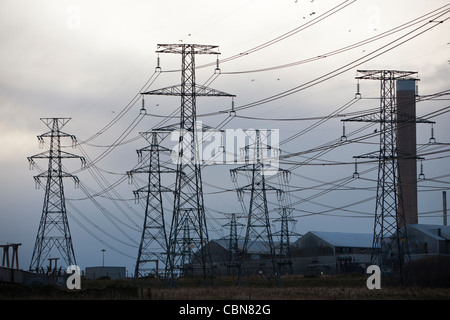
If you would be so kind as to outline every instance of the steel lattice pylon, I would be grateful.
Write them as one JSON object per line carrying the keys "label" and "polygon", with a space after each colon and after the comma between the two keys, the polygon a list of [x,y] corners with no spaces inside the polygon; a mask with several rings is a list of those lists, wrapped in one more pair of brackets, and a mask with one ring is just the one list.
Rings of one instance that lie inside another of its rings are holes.
{"label": "steel lattice pylon", "polygon": [[212,266],[208,246],[208,234],[205,213],[199,151],[199,140],[197,134],[196,96],[216,96],[233,97],[233,95],[196,84],[195,71],[195,56],[199,54],[218,55],[217,46],[211,45],[187,44],[159,44],[157,53],[168,53],[181,54],[181,84],[152,91],[144,92],[145,95],[168,95],[181,97],[181,107],[180,120],[178,129],[180,134],[179,139],[175,188],[174,193],[174,205],[172,221],[168,242],[167,274],[173,287],[177,278],[194,273],[194,269],[200,269],[204,280],[204,285],[208,284],[209,271]]}
{"label": "steel lattice pylon", "polygon": [[[55,246],[60,256],[67,266],[76,264],[76,262],[69,225],[67,217],[63,184],[63,178],[69,177],[75,180],[76,185],[79,181],[78,178],[64,171],[62,167],[62,159],[71,158],[77,158],[81,159],[83,166],[85,162],[84,158],[61,150],[61,138],[71,138],[73,147],[76,143],[75,136],[59,131],[71,118],[41,118],[41,120],[52,130],[37,137],[42,147],[45,142],[45,138],[50,138],[49,150],[45,152],[29,157],[30,166],[34,166],[34,159],[48,159],[48,170],[34,177],[37,185],[39,187],[41,177],[46,179],[46,186],[42,213],[29,270],[34,271],[42,271],[45,260],[50,257],[51,253],[55,252]],[[52,259],[57,259],[53,254]]]}
{"label": "steel lattice pylon", "polygon": [[379,151],[357,156],[353,158],[365,158],[378,159],[378,178],[372,251],[371,263],[380,266],[384,274],[389,274],[396,278],[403,284],[412,282],[411,273],[406,270],[406,266],[410,261],[410,257],[405,216],[402,193],[402,186],[400,177],[399,160],[414,157],[414,155],[399,154],[397,136],[399,123],[426,122],[419,119],[405,119],[399,114],[395,96],[397,80],[418,80],[414,77],[418,72],[389,70],[359,70],[356,79],[371,79],[380,81],[380,107],[379,112],[342,120],[347,121],[370,122],[379,123],[380,147]]}
{"label": "steel lattice pylon", "polygon": [[[127,172],[130,178],[133,174],[142,173],[148,173],[148,183],[146,186],[133,191],[137,200],[142,192],[146,198],[145,209],[145,213],[142,234],[135,267],[135,279],[146,276],[146,272],[153,270],[158,277],[160,274],[160,269],[164,270],[166,268],[160,268],[159,262],[166,263],[168,247],[163,206],[162,192],[172,192],[171,190],[161,185],[161,174],[174,172],[176,171],[160,164],[160,153],[164,152],[168,153],[170,150],[159,145],[158,136],[160,134],[156,131],[140,133],[151,145],[136,151],[141,159],[144,152],[148,152],[149,156],[148,165],[137,168]],[[150,268],[154,265],[153,269]]]}
{"label": "steel lattice pylon", "polygon": [[238,226],[241,227],[245,226],[237,221],[238,217],[237,217],[236,213],[230,213],[229,216],[229,222],[223,225],[223,227],[228,227],[229,230],[228,237],[221,238],[227,241],[227,262],[225,263],[227,267],[229,276],[233,274],[233,268],[240,268],[240,255],[241,253],[239,249],[239,242],[240,238],[238,234]]}
{"label": "steel lattice pylon", "polygon": [[250,200],[247,218],[246,232],[242,249],[242,255],[239,275],[237,284],[240,285],[246,269],[246,262],[249,249],[253,246],[258,246],[258,241],[265,244],[272,265],[272,274],[278,279],[278,274],[276,266],[276,255],[270,223],[269,216],[269,211],[267,201],[267,191],[281,191],[266,184],[265,173],[268,167],[264,164],[263,153],[269,147],[262,144],[261,134],[260,130],[255,130],[255,135],[253,144],[246,147],[247,154],[250,150],[254,154],[245,156],[251,163],[230,170],[231,176],[235,183],[236,172],[250,172],[251,183],[244,187],[237,188],[238,196],[242,202],[242,195],[244,191],[250,191]]}
{"label": "steel lattice pylon", "polygon": [[277,261],[279,270],[280,276],[284,273],[285,269],[288,274],[293,274],[291,251],[290,238],[294,233],[289,229],[289,224],[295,221],[292,217],[293,208],[282,207],[277,209],[280,213],[280,218],[276,219],[275,222],[281,222],[281,228],[279,233],[274,233],[274,235],[278,235],[280,238],[280,240]]}
{"label": "steel lattice pylon", "polygon": [[291,178],[291,171],[280,168],[278,176],[279,180],[279,185],[283,187],[278,193],[278,200],[281,206],[275,209],[281,216],[273,221],[281,224],[279,231],[274,233],[274,236],[278,236],[279,240],[277,256],[278,271],[280,275],[293,273],[291,251],[291,236],[299,236],[299,234],[295,232],[290,228],[290,224],[294,224],[296,221],[293,217],[294,208],[291,207],[291,202],[289,188],[289,182]]}

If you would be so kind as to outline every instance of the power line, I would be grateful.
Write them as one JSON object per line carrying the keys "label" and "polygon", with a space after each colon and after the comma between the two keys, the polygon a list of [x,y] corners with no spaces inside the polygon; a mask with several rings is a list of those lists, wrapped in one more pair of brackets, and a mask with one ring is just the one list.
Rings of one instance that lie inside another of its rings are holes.
{"label": "power line", "polygon": [[138,100],[136,100],[140,97],[140,93],[144,90],[149,88],[159,76],[160,72],[157,69],[142,87],[128,103],[117,115],[116,117],[100,130],[95,134],[88,138],[78,143],[80,144],[84,144],[89,142],[93,140],[104,133],[116,124],[134,105]]}
{"label": "power line", "polygon": [[439,8],[419,17],[377,35],[338,49],[309,58],[300,60],[293,62],[281,65],[257,69],[252,70],[234,71],[222,72],[222,74],[238,74],[253,73],[269,71],[282,69],[320,60],[360,47],[384,38],[411,27],[421,22],[425,21],[429,21],[429,15],[444,8],[449,5],[446,5]]}
{"label": "power line", "polygon": [[[322,14],[317,16],[313,19],[275,38],[265,42],[257,46],[227,58],[218,61],[221,63],[224,63],[247,56],[253,53],[261,50],[276,44],[302,31],[307,29],[320,22],[337,13],[344,9],[356,1],[357,0],[346,0]],[[207,67],[214,65],[213,63],[209,63],[196,67],[196,69]],[[162,72],[178,72],[182,70],[168,70]]]}
{"label": "power line", "polygon": [[[430,30],[436,26],[434,20],[431,20],[407,33],[361,57],[354,60],[330,72],[295,87],[274,95],[249,103],[235,107],[233,111],[237,111],[255,107],[270,102],[280,99],[306,89],[323,82],[331,79],[360,65],[376,58],[388,52]],[[437,13],[428,18],[439,19],[450,11],[449,10],[445,10]],[[422,31],[419,30],[430,24],[434,24]],[[416,32],[417,33],[402,41],[400,40]],[[450,18],[446,18],[441,21],[444,22]]]}

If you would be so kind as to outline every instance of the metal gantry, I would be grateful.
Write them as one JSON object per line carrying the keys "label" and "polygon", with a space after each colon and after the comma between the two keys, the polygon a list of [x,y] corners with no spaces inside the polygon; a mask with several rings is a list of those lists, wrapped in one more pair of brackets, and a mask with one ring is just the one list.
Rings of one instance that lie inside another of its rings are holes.
{"label": "metal gantry", "polygon": [[199,54],[218,55],[218,46],[211,45],[189,44],[181,43],[177,44],[158,44],[157,53],[172,53],[181,55],[181,84],[142,93],[146,95],[168,95],[181,97],[181,112],[180,112],[178,153],[176,159],[177,165],[172,222],[168,242],[168,257],[167,262],[168,276],[171,280],[171,285],[174,286],[177,278],[190,274],[196,269],[201,269],[205,286],[209,283],[208,279],[211,274],[212,263],[210,257],[208,246],[208,235],[204,204],[199,149],[199,140],[197,134],[197,121],[196,98],[200,96],[212,96],[233,97],[233,95],[203,86],[197,84],[195,74],[195,56]]}
{"label": "metal gantry", "polygon": [[[35,155],[28,158],[31,167],[34,167],[34,160],[39,159],[48,159],[48,170],[34,177],[37,186],[40,186],[40,179],[46,179],[46,184],[43,208],[34,248],[30,265],[30,271],[42,271],[44,262],[46,262],[52,253],[57,252],[66,264],[67,266],[76,264],[75,255],[67,216],[63,183],[63,178],[72,178],[77,185],[79,181],[77,177],[63,170],[62,159],[75,158],[81,159],[82,165],[86,164],[84,158],[61,150],[61,138],[70,138],[74,147],[76,144],[76,139],[74,135],[70,135],[59,130],[71,119],[69,118],[41,118],[42,121],[51,131],[38,136],[41,147],[45,144],[45,138],[49,138],[49,150]],[[53,255],[51,259],[56,259]]]}
{"label": "metal gantry", "polygon": [[[2,263],[2,267],[19,269],[19,268],[18,247],[22,245],[21,243],[9,243],[5,245],[0,245],[0,246],[3,250]],[[11,260],[10,259],[9,252],[9,248],[12,248],[12,253]]]}

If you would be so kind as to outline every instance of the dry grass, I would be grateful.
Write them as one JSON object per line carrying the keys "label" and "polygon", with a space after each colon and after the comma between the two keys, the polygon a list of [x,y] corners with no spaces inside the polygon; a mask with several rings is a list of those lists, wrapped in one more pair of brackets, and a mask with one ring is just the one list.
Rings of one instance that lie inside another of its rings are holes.
{"label": "dry grass", "polygon": [[167,288],[159,288],[145,287],[140,291],[139,298],[155,300],[389,300],[393,299],[398,300],[435,300],[450,299],[450,290],[446,288],[393,287],[384,287],[380,290],[369,290],[366,286],[366,276],[351,276],[335,277],[327,277],[310,278],[296,277],[292,278],[284,282],[283,286],[263,286],[259,283],[255,282],[250,285],[235,286],[199,287],[195,288],[191,287],[182,287],[173,289]]}
{"label": "dry grass", "polygon": [[384,288],[381,290],[369,290],[366,288],[353,288],[300,287],[296,288],[196,288],[162,289],[152,289],[146,292],[148,296],[143,295],[142,299],[163,300],[395,300],[433,300],[450,299],[450,294],[448,290],[432,288],[409,289],[405,288]]}
{"label": "dry grass", "polygon": [[283,279],[283,286],[277,286],[270,279],[253,279],[237,287],[235,279],[217,278],[215,287],[196,286],[188,282],[180,282],[180,287],[174,288],[168,288],[155,279],[135,284],[130,280],[82,280],[82,289],[78,291],[69,291],[62,288],[50,287],[26,287],[10,284],[0,283],[0,299],[25,299],[34,300],[41,299],[50,300],[54,299],[75,300],[208,300],[395,300],[450,300],[450,292],[448,287],[439,288],[435,287],[398,287],[382,286],[381,290],[370,290],[366,288],[366,275],[343,275],[339,276],[324,276],[309,278],[298,276]]}

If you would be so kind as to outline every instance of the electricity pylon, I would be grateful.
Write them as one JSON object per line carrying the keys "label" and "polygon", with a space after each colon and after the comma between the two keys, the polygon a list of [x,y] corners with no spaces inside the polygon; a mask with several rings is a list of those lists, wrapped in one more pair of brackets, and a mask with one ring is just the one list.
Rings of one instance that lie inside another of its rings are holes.
{"label": "electricity pylon", "polygon": [[357,156],[353,158],[361,158],[378,159],[378,177],[373,240],[372,249],[371,263],[380,266],[384,274],[389,273],[398,278],[402,284],[411,281],[408,277],[405,266],[410,262],[410,255],[407,234],[405,214],[399,164],[400,159],[416,159],[415,155],[399,153],[397,136],[398,128],[406,123],[417,122],[430,122],[425,120],[407,117],[398,112],[398,106],[396,102],[396,80],[417,80],[414,76],[418,72],[389,70],[359,70],[356,79],[380,80],[380,107],[378,112],[341,120],[345,121],[368,122],[379,123],[380,146],[378,151]]}
{"label": "electricity pylon", "polygon": [[240,257],[241,251],[239,248],[239,243],[238,226],[243,228],[244,224],[237,222],[237,218],[236,213],[231,213],[229,216],[230,221],[222,226],[228,227],[229,231],[228,236],[221,239],[227,240],[227,262],[225,263],[227,267],[229,275],[233,274],[231,269],[240,267]]}
{"label": "electricity pylon", "polygon": [[30,271],[39,271],[43,269],[43,265],[51,253],[55,252],[54,248],[56,248],[67,266],[76,264],[75,255],[67,216],[63,184],[63,178],[69,177],[73,179],[77,185],[79,181],[77,177],[63,170],[62,159],[73,158],[79,158],[84,166],[85,158],[61,150],[61,138],[72,138],[72,146],[76,146],[76,140],[75,136],[59,131],[71,118],[41,118],[41,120],[51,131],[37,136],[42,147],[45,142],[45,138],[50,138],[49,150],[27,158],[33,168],[35,159],[48,159],[48,170],[34,177],[37,186],[39,186],[41,177],[46,179],[46,186],[41,219],[38,230],[30,266]]}
{"label": "electricity pylon", "polygon": [[274,233],[273,235],[279,237],[279,241],[277,253],[277,263],[280,276],[285,273],[292,274],[293,272],[291,252],[291,236],[300,236],[289,226],[297,221],[293,218],[292,214],[294,210],[291,206],[291,202],[289,188],[289,183],[291,175],[291,171],[279,168],[279,185],[283,186],[281,190],[277,192],[280,205],[276,210],[279,214],[280,217],[273,221],[281,224],[280,231]]}
{"label": "electricity pylon", "polygon": [[253,249],[258,246],[258,241],[266,247],[267,252],[263,252],[270,257],[272,265],[272,273],[278,280],[278,276],[275,257],[276,255],[270,223],[269,216],[269,211],[267,201],[267,191],[279,191],[279,189],[274,188],[266,184],[265,174],[268,166],[265,164],[264,153],[271,147],[262,143],[261,130],[256,130],[253,144],[246,146],[247,158],[250,163],[230,170],[231,175],[234,182],[237,172],[249,172],[251,177],[251,184],[237,189],[238,197],[241,198],[244,191],[250,191],[250,201],[247,218],[246,232],[242,252],[240,271],[237,284],[241,285],[243,276],[246,271],[246,262],[249,249],[253,247]]}
{"label": "electricity pylon", "polygon": [[281,228],[279,232],[273,234],[276,236],[278,235],[280,239],[277,258],[277,262],[280,275],[281,276],[287,267],[287,274],[293,274],[291,251],[290,238],[294,233],[289,229],[289,224],[295,221],[292,217],[293,208],[287,207],[276,208],[280,213],[280,218],[274,220],[281,223]]}
{"label": "electricity pylon", "polygon": [[148,185],[133,191],[137,200],[140,194],[144,194],[146,200],[145,207],[145,212],[141,239],[136,262],[134,275],[135,279],[146,276],[147,273],[152,271],[151,265],[155,265],[153,269],[156,275],[160,277],[160,262],[165,263],[167,258],[167,252],[168,248],[163,205],[162,192],[171,192],[173,191],[161,185],[161,174],[174,172],[176,171],[160,164],[160,154],[164,152],[168,153],[170,150],[164,147],[160,146],[158,139],[159,132],[154,131],[141,133],[141,135],[151,144],[147,147],[137,150],[138,157],[142,159],[142,154],[147,151],[149,155],[148,165],[137,168],[127,172],[128,176],[139,173],[144,173],[148,174]]}
{"label": "electricity pylon", "polygon": [[176,279],[192,273],[194,269],[199,268],[203,276],[204,284],[208,285],[208,272],[212,265],[208,245],[208,234],[205,214],[199,150],[199,140],[197,134],[196,121],[197,117],[196,98],[200,96],[210,96],[235,97],[233,95],[204,86],[196,84],[195,69],[195,58],[196,54],[218,55],[217,46],[211,45],[187,44],[159,44],[156,53],[168,53],[181,54],[181,84],[142,93],[146,95],[165,95],[181,97],[181,107],[179,127],[179,137],[178,152],[176,161],[177,165],[172,223],[168,240],[168,260],[167,264],[168,272],[171,282],[171,286],[175,286]]}

